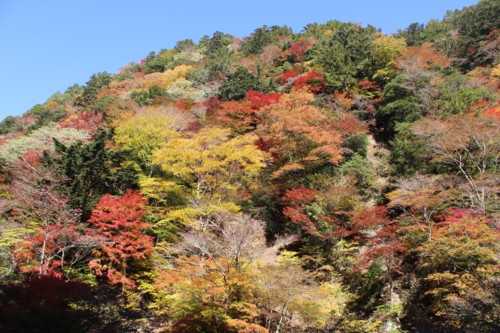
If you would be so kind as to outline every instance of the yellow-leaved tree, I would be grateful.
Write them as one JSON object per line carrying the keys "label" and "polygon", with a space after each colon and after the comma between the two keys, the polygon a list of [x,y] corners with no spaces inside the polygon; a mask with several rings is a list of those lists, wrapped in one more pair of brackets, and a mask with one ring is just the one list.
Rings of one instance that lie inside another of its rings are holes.
{"label": "yellow-leaved tree", "polygon": [[144,77],[144,81],[142,87],[142,88],[146,89],[151,87],[156,86],[167,89],[173,85],[177,80],[181,80],[186,78],[187,74],[192,70],[192,66],[183,65],[179,65],[173,69],[169,69],[163,72],[157,73],[148,74]]}
{"label": "yellow-leaved tree", "polygon": [[200,132],[184,137],[174,138],[153,154],[153,163],[161,165],[162,170],[174,177],[178,185],[183,186],[187,205],[179,210],[172,210],[166,220],[176,220],[184,224],[197,220],[199,221],[198,227],[203,228],[212,214],[227,212],[238,212],[239,208],[234,199],[241,198],[254,183],[255,178],[261,169],[265,167],[265,153],[257,149],[255,144],[257,137],[253,135],[245,135],[232,138],[230,130],[216,127],[202,129]]}
{"label": "yellow-leaved tree", "polygon": [[181,122],[171,115],[164,111],[157,109],[146,109],[138,112],[136,114],[124,121],[119,123],[115,130],[114,140],[118,148],[125,150],[128,155],[144,174],[151,177],[158,168],[158,164],[153,162],[152,153],[166,144],[171,140],[179,136],[176,130]]}
{"label": "yellow-leaved tree", "polygon": [[382,36],[373,41],[373,58],[375,65],[376,71],[372,79],[379,79],[388,82],[395,74],[397,69],[396,58],[401,55],[406,48],[406,43],[404,39],[391,36]]}

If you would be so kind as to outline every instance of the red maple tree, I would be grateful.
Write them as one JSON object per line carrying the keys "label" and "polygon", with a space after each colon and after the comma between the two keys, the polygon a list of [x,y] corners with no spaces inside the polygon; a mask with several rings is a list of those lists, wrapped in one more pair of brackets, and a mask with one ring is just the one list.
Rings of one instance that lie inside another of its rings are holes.
{"label": "red maple tree", "polygon": [[105,275],[112,285],[120,283],[124,287],[135,287],[134,282],[126,276],[127,263],[132,259],[144,259],[152,250],[153,244],[152,237],[144,234],[144,231],[151,226],[141,220],[145,213],[144,208],[146,201],[139,192],[128,190],[122,197],[114,197],[108,194],[104,195],[97,204],[89,221],[93,226],[97,228],[106,239],[106,241],[101,247],[102,251],[97,258],[93,260],[89,263],[89,267],[99,276]]}
{"label": "red maple tree", "polygon": [[319,238],[325,240],[332,238],[336,234],[335,230],[331,230],[333,226],[334,222],[336,222],[335,217],[322,214],[322,215],[312,218],[307,212],[308,205],[312,204],[317,196],[317,192],[313,189],[303,187],[288,189],[282,199],[283,203],[287,206],[283,210],[283,215],[290,219],[291,223],[301,225],[302,230],[311,235]]}

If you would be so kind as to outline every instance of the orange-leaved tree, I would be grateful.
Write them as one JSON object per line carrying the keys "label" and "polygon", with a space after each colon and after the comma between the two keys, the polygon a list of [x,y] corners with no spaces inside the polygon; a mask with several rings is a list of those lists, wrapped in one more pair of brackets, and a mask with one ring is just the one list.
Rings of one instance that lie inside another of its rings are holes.
{"label": "orange-leaved tree", "polygon": [[425,277],[421,287],[430,311],[449,325],[452,330],[462,330],[478,332],[494,332],[498,326],[498,277],[499,273],[498,246],[500,240],[497,230],[491,221],[473,212],[462,209],[448,210],[452,214],[446,218],[436,230],[433,239],[420,247],[421,267]]}
{"label": "orange-leaved tree", "polygon": [[254,287],[250,280],[252,263],[263,251],[265,242],[263,222],[253,219],[249,216],[226,214],[215,217],[203,230],[192,229],[180,234],[181,241],[166,251],[168,263],[164,265],[168,269],[157,269],[154,284],[152,308],[160,315],[167,315],[172,326],[172,332],[268,332],[265,328],[259,325],[258,314],[253,298]]}
{"label": "orange-leaved tree", "polygon": [[326,163],[338,164],[342,158],[341,141],[341,137],[332,124],[331,119],[313,105],[314,95],[303,90],[293,90],[290,94],[282,96],[277,103],[261,109],[262,122],[257,128],[257,133],[261,139],[261,147],[271,153],[276,163],[276,171],[272,174],[275,179],[289,172],[306,169],[308,167]]}
{"label": "orange-leaved tree", "polygon": [[246,100],[238,102],[236,101],[228,101],[220,103],[220,108],[215,111],[215,120],[233,129],[237,133],[243,133],[254,130],[261,121],[260,117],[259,110],[264,107],[278,102],[282,95],[277,93],[271,93],[267,94],[257,91],[251,90],[246,93]]}

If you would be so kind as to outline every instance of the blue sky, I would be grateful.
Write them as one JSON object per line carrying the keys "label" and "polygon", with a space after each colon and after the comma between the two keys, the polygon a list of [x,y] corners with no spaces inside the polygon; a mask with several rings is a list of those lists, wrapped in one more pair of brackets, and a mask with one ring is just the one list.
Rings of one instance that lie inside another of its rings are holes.
{"label": "blue sky", "polygon": [[84,84],[92,74],[102,71],[116,73],[120,68],[133,61],[138,61],[152,51],[173,47],[176,41],[188,38],[198,42],[201,37],[219,31],[241,37],[249,35],[253,30],[264,25],[287,25],[298,33],[306,24],[337,19],[341,21],[374,25],[388,35],[406,27],[413,22],[425,23],[432,18],[441,19],[447,10],[459,9],[477,3],[477,0],[421,0],[417,1],[395,0],[319,0],[315,1],[269,0],[240,1],[234,0],[203,1],[183,0],[172,1],[84,0],[67,1],[39,0],[0,0],[0,59],[2,73],[0,81],[0,120],[9,115],[20,115],[36,104],[45,102],[53,93],[64,90],[75,83]]}

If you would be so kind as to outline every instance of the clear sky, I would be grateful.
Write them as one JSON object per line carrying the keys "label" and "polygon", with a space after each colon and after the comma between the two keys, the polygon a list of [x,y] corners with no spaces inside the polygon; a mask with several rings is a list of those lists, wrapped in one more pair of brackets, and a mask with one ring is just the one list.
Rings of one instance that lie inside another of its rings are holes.
{"label": "clear sky", "polygon": [[139,1],[119,0],[0,0],[0,120],[9,115],[20,115],[36,104],[45,102],[53,93],[64,90],[75,83],[84,84],[92,74],[102,71],[115,73],[126,64],[144,58],[149,52],[173,47],[177,41],[189,38],[197,42],[203,36],[219,31],[243,38],[262,25],[286,25],[298,33],[308,23],[323,23],[330,20],[359,23],[365,26],[370,24],[389,34],[405,28],[412,22],[425,23],[433,18],[441,19],[447,10],[461,9],[465,6],[476,4],[479,0],[420,0],[416,1],[398,0],[312,0],[308,1],[288,0],[257,0],[249,1],[227,0],[178,0],[174,1],[146,0]]}

